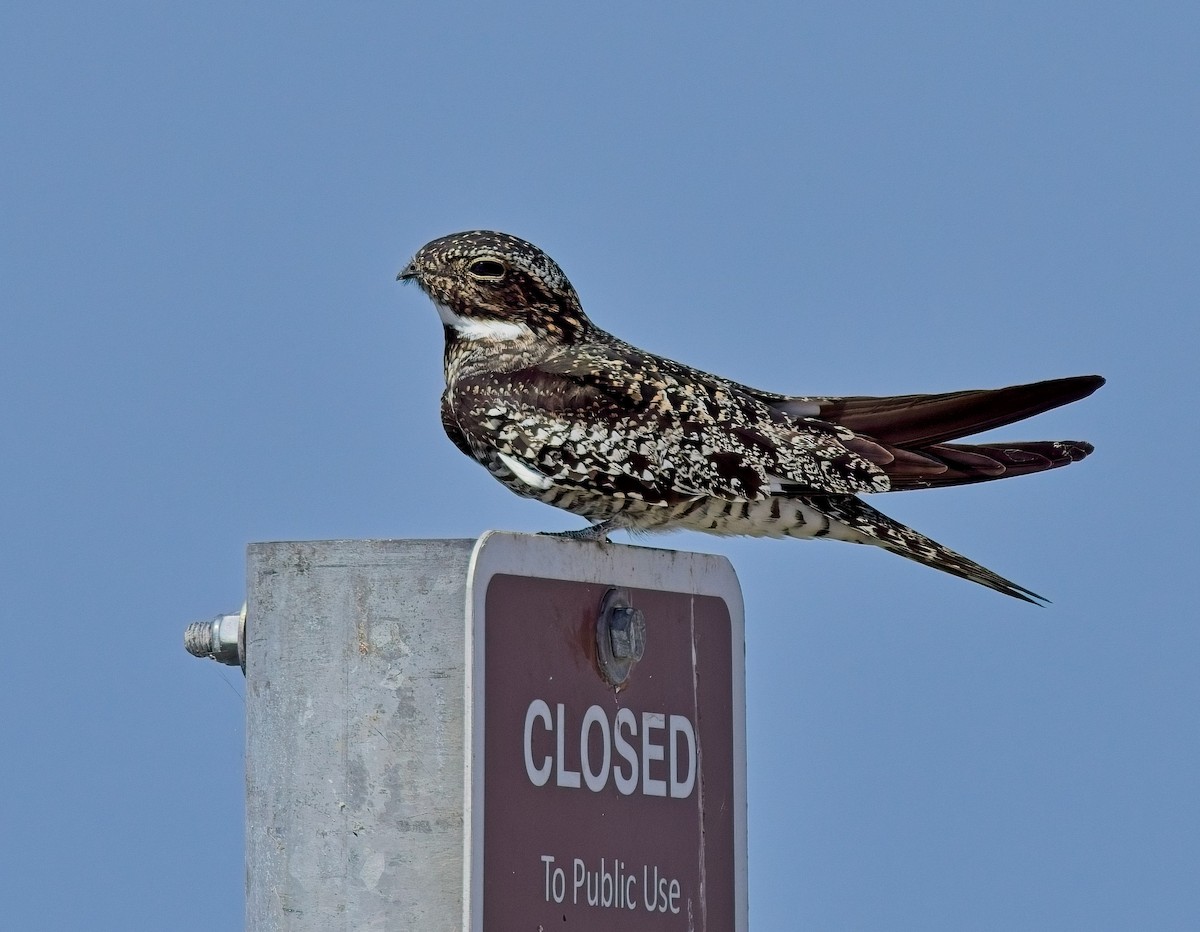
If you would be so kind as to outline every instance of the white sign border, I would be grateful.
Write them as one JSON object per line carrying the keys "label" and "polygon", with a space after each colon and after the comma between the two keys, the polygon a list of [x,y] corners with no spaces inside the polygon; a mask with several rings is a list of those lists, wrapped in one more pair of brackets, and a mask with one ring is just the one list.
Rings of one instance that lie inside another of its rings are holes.
{"label": "white sign border", "polygon": [[463,930],[483,932],[483,920],[484,732],[474,724],[484,722],[484,627],[486,594],[492,577],[501,574],[565,580],[717,597],[724,601],[730,614],[732,644],[735,932],[748,932],[748,896],[746,770],[745,645],[744,605],[740,586],[731,563],[723,556],[622,545],[572,541],[537,535],[490,531],[479,537],[471,556],[467,579],[465,617],[466,632],[465,721]]}

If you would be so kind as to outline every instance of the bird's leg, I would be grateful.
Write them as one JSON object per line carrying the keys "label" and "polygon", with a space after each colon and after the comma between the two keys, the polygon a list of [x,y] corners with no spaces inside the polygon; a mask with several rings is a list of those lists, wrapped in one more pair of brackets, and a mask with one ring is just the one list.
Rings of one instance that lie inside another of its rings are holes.
{"label": "bird's leg", "polygon": [[613,519],[608,519],[581,529],[559,532],[540,532],[541,536],[546,536],[570,540],[604,543],[608,542],[608,534],[612,531],[619,529],[620,525]]}

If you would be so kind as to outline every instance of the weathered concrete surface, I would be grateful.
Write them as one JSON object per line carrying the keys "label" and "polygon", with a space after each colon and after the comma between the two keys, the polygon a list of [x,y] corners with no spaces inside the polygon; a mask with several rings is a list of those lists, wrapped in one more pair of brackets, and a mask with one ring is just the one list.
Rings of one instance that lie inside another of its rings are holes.
{"label": "weathered concrete surface", "polygon": [[247,882],[246,927],[250,932],[411,929],[426,932],[461,929],[463,868],[464,589],[474,540],[403,540],[254,543],[248,550],[247,774]]}

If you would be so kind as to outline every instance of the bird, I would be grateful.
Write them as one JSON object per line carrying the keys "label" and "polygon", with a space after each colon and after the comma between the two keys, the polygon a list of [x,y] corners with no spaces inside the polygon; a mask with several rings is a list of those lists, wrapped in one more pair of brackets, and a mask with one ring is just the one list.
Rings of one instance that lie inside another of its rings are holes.
{"label": "bird", "polygon": [[787,395],[761,390],[635,347],[591,323],[574,288],[557,263],[532,243],[502,232],[473,230],[436,238],[419,249],[396,279],[414,283],[431,299],[443,325],[445,389],[441,398],[441,423],[451,442],[512,492],[583,516],[590,525],[554,536],[605,543],[612,531],[649,532],[684,529],[720,535],[830,539],[872,545],[1035,605],[1049,601],[866,504],[863,494],[955,486],[1039,472],[1079,462],[1094,450],[1084,441],[953,442],[1085,398],[1105,383],[1100,375],[1075,376],[1001,388],[885,397]]}

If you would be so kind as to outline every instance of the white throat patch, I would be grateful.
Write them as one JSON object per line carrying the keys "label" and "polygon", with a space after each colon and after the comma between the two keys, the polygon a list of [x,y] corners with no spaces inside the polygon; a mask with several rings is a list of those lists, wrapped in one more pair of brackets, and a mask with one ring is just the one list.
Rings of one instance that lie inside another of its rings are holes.
{"label": "white throat patch", "polygon": [[443,323],[456,331],[461,338],[468,340],[483,340],[496,342],[512,340],[532,336],[532,331],[525,324],[507,321],[467,318],[458,314],[444,304],[434,303],[437,311]]}

